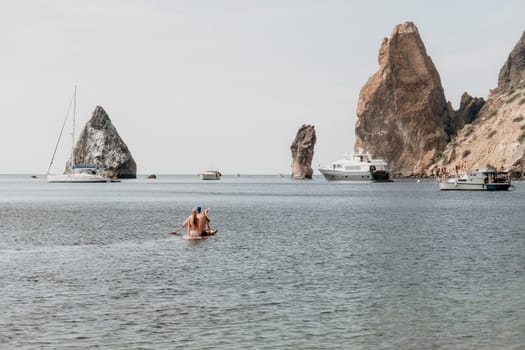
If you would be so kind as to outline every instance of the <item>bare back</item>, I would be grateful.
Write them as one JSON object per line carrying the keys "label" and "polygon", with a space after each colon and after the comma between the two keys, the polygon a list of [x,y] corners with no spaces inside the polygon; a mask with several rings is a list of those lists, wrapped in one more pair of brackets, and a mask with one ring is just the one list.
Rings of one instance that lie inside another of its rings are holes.
{"label": "bare back", "polygon": [[187,224],[188,229],[187,231],[187,235],[194,235],[199,234],[203,231],[199,231],[199,222],[198,215],[195,215],[194,217],[193,212],[184,223]]}
{"label": "bare back", "polygon": [[202,213],[201,213],[197,215],[198,223],[198,232],[201,232],[199,233],[205,232],[207,228],[208,220],[206,216]]}

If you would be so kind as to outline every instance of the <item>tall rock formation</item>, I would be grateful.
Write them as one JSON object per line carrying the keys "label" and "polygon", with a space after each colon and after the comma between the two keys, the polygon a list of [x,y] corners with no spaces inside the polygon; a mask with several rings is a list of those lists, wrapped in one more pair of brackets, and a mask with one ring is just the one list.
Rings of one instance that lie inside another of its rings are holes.
{"label": "tall rock formation", "polygon": [[354,149],[357,153],[361,149],[370,153],[377,157],[384,157],[388,162],[392,173],[405,176],[420,173],[427,170],[447,144],[450,135],[455,133],[454,126],[455,113],[446,101],[438,72],[427,53],[416,26],[411,21],[396,25],[389,39],[384,38],[379,51],[379,69],[366,83],[360,91],[355,129],[356,139]]}
{"label": "tall rock formation", "polygon": [[501,68],[498,79],[498,86],[497,90],[501,91],[508,91],[517,88],[522,88],[525,84],[525,30],[520,39],[511,52],[503,67]]}
{"label": "tall rock formation", "polygon": [[525,38],[525,31],[500,70],[497,88],[491,91],[487,101],[472,121],[465,120],[466,123],[444,150],[440,159],[432,168],[453,168],[462,163],[466,164],[467,169],[475,169],[483,167],[488,164],[507,170],[512,170],[517,176],[525,173]]}
{"label": "tall rock formation", "polygon": [[316,135],[314,126],[303,124],[301,128],[299,129],[295,138],[291,146],[292,158],[292,172],[291,177],[294,179],[312,179],[313,171],[311,164],[314,153],[314,148],[316,141]]}
{"label": "tall rock formation", "polygon": [[459,110],[456,111],[456,121],[455,130],[459,130],[466,124],[472,123],[477,117],[481,109],[485,105],[485,101],[483,98],[473,97],[466,92],[465,91],[461,97]]}
{"label": "tall rock formation", "polygon": [[[75,163],[80,164],[92,164],[98,167],[106,169],[119,178],[136,178],[136,164],[128,148],[119,135],[106,112],[101,106],[97,106],[92,114],[91,118],[83,129],[77,142],[74,149],[74,155]],[[69,172],[70,166],[69,161],[66,165],[66,172]]]}

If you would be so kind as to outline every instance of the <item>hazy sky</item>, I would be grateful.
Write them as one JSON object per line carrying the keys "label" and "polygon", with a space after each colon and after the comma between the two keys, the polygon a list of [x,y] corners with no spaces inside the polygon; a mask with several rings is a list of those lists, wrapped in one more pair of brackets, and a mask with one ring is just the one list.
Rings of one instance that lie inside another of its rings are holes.
{"label": "hazy sky", "polygon": [[[499,70],[525,28],[525,1],[285,1],[228,1],[80,0],[14,1],[0,0],[0,173],[45,173],[75,84],[78,84],[77,136],[97,104],[103,106],[132,153],[141,174],[193,174],[211,166],[221,168],[224,173],[290,174],[290,145],[302,123],[315,124],[317,136],[313,165],[325,164],[352,150],[354,142],[355,111],[360,88],[377,69],[377,54],[383,37],[388,37],[396,24],[409,20],[417,25],[427,50],[440,74],[446,97],[457,107],[462,93],[486,97],[489,89],[496,87]],[[70,135],[66,135],[59,149],[53,171],[62,172],[71,147]]]}

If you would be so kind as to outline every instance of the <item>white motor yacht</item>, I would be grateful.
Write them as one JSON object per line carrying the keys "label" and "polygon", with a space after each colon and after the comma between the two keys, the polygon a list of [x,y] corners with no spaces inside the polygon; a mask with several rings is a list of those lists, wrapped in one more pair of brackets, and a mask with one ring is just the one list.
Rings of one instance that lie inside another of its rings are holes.
{"label": "white motor yacht", "polygon": [[202,180],[220,180],[222,175],[220,171],[217,169],[208,168],[204,173],[203,171],[200,175]]}
{"label": "white motor yacht", "polygon": [[360,154],[344,155],[344,158],[333,162],[324,167],[319,167],[318,169],[328,181],[348,181],[371,182],[391,182],[387,164],[383,159],[375,159],[368,153],[358,153]]}
{"label": "white motor yacht", "polygon": [[459,173],[455,176],[448,177],[445,175],[438,178],[438,182],[440,190],[459,190],[492,191],[507,191],[511,186],[511,182],[510,173],[503,171],[498,171],[492,167],[488,167],[474,171],[466,171]]}

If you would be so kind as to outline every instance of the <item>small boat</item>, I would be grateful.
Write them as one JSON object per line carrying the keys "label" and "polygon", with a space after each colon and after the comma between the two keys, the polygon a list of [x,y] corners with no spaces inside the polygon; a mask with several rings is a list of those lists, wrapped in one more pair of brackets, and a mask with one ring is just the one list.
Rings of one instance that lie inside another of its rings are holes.
{"label": "small boat", "polygon": [[318,169],[328,181],[345,181],[368,182],[391,182],[387,164],[383,159],[373,158],[368,152],[349,155],[345,153],[344,158],[333,162],[324,167],[319,167]]}
{"label": "small boat", "polygon": [[77,89],[75,85],[73,98],[69,106],[71,109],[71,103],[73,106],[73,120],[72,127],[73,131],[72,134],[73,142],[71,158],[68,163],[71,167],[63,174],[50,174],[50,170],[53,163],[57,148],[58,148],[64,127],[67,121],[70,108],[64,120],[55,148],[51,161],[48,168],[47,177],[47,181],[51,183],[106,183],[112,181],[111,177],[99,172],[102,171],[94,165],[82,164],[76,164],[75,161],[74,149],[75,143],[75,137],[74,133],[75,125],[76,103],[76,93]]}
{"label": "small boat", "polygon": [[201,173],[200,176],[202,180],[220,180],[222,175],[220,171],[217,169],[210,168],[206,170],[207,171]]}
{"label": "small boat", "polygon": [[492,167],[487,167],[474,171],[465,171],[452,177],[442,177],[438,179],[439,189],[442,190],[455,190],[488,191],[506,191],[510,189],[511,185],[511,180],[509,172],[503,171],[498,171]]}

